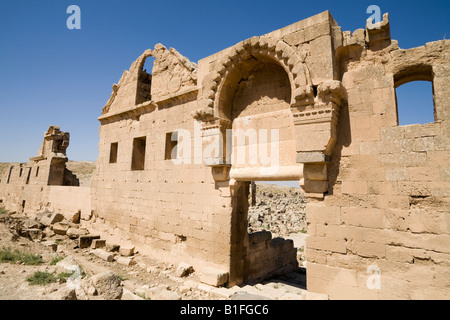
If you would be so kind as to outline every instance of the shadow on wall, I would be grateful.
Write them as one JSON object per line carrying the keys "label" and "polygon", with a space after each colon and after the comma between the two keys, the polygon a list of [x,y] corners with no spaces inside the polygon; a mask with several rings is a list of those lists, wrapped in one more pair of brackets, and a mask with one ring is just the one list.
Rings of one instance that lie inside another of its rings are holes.
{"label": "shadow on wall", "polygon": [[328,193],[329,195],[333,195],[334,187],[336,183],[337,179],[339,175],[339,170],[341,163],[341,155],[343,147],[348,147],[352,144],[352,139],[350,121],[349,111],[348,104],[344,103],[340,109],[340,116],[338,126],[337,139],[335,147],[331,156],[331,160],[328,166],[328,184],[329,182]]}

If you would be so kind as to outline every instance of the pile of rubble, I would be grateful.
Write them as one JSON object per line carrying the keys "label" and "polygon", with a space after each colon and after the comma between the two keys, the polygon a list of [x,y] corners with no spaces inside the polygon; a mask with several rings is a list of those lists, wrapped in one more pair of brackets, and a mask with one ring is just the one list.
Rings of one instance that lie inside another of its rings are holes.
{"label": "pile of rubble", "polygon": [[[161,300],[202,299],[211,298],[210,294],[204,290],[198,288],[201,283],[197,275],[193,277],[194,269],[190,264],[182,263],[177,266],[160,264],[156,265],[145,263],[143,258],[135,251],[135,247],[127,244],[114,244],[101,239],[100,235],[91,233],[75,221],[68,221],[62,214],[45,212],[37,214],[32,218],[20,213],[13,212],[0,215],[0,223],[4,223],[12,234],[11,240],[16,244],[21,237],[21,242],[26,239],[48,248],[53,258],[65,257],[53,266],[47,266],[45,271],[54,274],[58,274],[62,272],[70,272],[69,281],[75,281],[73,285],[69,284],[54,283],[46,287],[43,294],[53,300],[139,300],[144,299]],[[134,282],[129,280],[122,281],[123,276],[118,275],[125,271],[130,277],[132,274],[141,275],[136,278],[152,278],[150,284],[138,285]],[[93,267],[98,261],[104,261],[103,267]],[[91,271],[89,276],[83,273],[87,266]],[[203,284],[204,288],[210,286]],[[91,273],[94,269],[95,276]]]}
{"label": "pile of rubble", "polygon": [[74,241],[74,249],[80,248],[81,249],[90,248],[93,250],[91,253],[108,262],[115,261],[122,265],[129,266],[134,263],[133,258],[135,247],[127,245],[109,244],[97,234],[91,234],[88,229],[80,226],[75,219],[72,221],[67,221],[61,213],[55,213],[44,212],[36,214],[34,218],[29,218],[24,215],[13,213],[8,214],[0,218],[0,222],[6,223],[15,238],[19,237],[25,237],[32,241],[37,241],[51,248],[55,253],[58,249],[58,243],[68,238]]}
{"label": "pile of rubble", "polygon": [[250,206],[248,214],[249,225],[248,230],[249,233],[266,230],[270,231],[279,236],[286,236],[293,233],[301,233],[306,231],[306,200],[300,188],[257,183],[256,186],[256,197],[255,206]]}

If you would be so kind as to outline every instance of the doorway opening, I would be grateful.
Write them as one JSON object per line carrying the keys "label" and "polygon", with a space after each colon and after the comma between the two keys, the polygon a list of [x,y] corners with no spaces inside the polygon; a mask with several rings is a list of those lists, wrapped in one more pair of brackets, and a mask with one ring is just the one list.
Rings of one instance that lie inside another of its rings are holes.
{"label": "doorway opening", "polygon": [[241,238],[243,262],[242,268],[243,272],[242,278],[244,283],[267,281],[271,279],[288,282],[297,287],[306,290],[306,263],[304,254],[305,250],[306,228],[306,201],[302,189],[298,186],[298,182],[283,181],[277,182],[239,182],[239,188],[235,191],[234,211],[237,225],[246,226],[246,228],[238,228],[241,235],[236,235],[236,239]]}
{"label": "doorway opening", "polygon": [[274,237],[280,237],[294,240],[294,247],[298,248],[297,259],[300,266],[306,265],[304,256],[306,235],[307,231],[306,214],[306,199],[302,190],[299,186],[298,181],[262,181],[260,182],[252,182],[249,200],[248,229],[249,233],[261,231],[270,231]]}

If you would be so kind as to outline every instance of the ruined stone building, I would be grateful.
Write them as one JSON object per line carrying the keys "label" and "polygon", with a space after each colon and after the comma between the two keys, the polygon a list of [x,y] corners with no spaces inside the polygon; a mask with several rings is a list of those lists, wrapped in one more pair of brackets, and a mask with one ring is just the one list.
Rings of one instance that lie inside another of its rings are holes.
{"label": "ruined stone building", "polygon": [[[330,299],[415,299],[450,298],[450,79],[450,41],[445,40],[428,43],[421,47],[404,50],[391,38],[388,14],[380,24],[367,23],[366,28],[343,32],[328,11],[262,36],[256,36],[193,63],[174,49],[159,44],[143,53],[120,78],[101,113],[99,155],[91,187],[76,187],[77,181],[64,167],[68,135],[51,126],[38,156],[25,165],[7,170],[0,183],[0,200],[6,208],[32,213],[44,210],[58,211],[66,215],[81,214],[81,223],[110,240],[133,243],[140,252],[165,262],[191,264],[208,284],[231,286],[295,268],[297,264],[292,240],[272,239],[270,232],[247,234],[248,193],[251,181],[298,180],[305,193],[308,228],[306,247],[308,291],[329,294]],[[433,88],[435,122],[426,124],[399,125],[396,96],[396,87],[415,80],[431,81]],[[147,57],[155,57],[152,72],[143,70]]]}

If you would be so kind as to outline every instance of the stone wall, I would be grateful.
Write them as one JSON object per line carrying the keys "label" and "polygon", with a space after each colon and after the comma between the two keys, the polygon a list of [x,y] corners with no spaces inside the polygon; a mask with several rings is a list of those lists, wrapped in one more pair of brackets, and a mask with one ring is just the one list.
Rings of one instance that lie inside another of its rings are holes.
{"label": "stone wall", "polygon": [[[296,254],[292,241],[274,238],[267,232],[248,234],[248,214],[250,181],[298,180],[306,198],[307,239],[306,248],[308,290],[328,294],[331,299],[425,299],[450,297],[449,269],[450,259],[449,175],[450,145],[449,137],[450,93],[449,40],[437,41],[418,48],[403,50],[391,39],[388,14],[377,26],[368,22],[365,29],[343,32],[328,11],[264,35],[253,37],[199,61],[197,66],[176,51],[159,44],[143,53],[123,74],[102,111],[98,160],[88,197],[88,189],[59,187],[77,182],[65,167],[68,136],[54,127],[49,128],[38,156],[11,171],[12,182],[8,182],[9,169],[2,178],[0,198],[8,208],[30,212],[47,209],[73,214],[80,212],[82,223],[109,240],[133,243],[139,251],[165,262],[192,264],[208,284],[231,286],[297,268]],[[433,82],[435,122],[428,124],[399,126],[395,88],[414,79]],[[152,73],[143,69],[146,58],[155,57]],[[230,131],[247,133],[242,139],[226,139]],[[45,164],[37,176],[42,180],[31,179],[39,164]],[[241,153],[245,155],[241,163],[232,158]],[[60,200],[74,194],[72,204]],[[260,157],[264,147],[269,160]],[[266,132],[265,141],[260,134]]]}
{"label": "stone wall", "polygon": [[91,191],[89,187],[54,186],[50,186],[48,189],[48,198],[45,206],[47,211],[60,213],[69,221],[77,222],[81,220],[90,220],[91,216]]}
{"label": "stone wall", "polygon": [[[66,150],[69,144],[69,133],[60,131],[59,127],[55,126],[50,126],[48,130],[44,133],[44,139],[37,156],[30,158],[29,162],[16,164],[11,165],[3,171],[3,175],[0,181],[0,197],[3,206],[10,211],[29,213],[41,212],[47,209],[50,186],[79,186],[79,180],[71,171],[66,168],[65,164],[68,160],[66,156]],[[89,202],[89,197],[83,200]]]}
{"label": "stone wall", "polygon": [[[448,53],[450,41],[431,42],[422,47],[406,50],[399,49],[396,41],[364,47],[354,41],[361,33],[356,31],[349,39],[352,44],[337,52],[341,64],[342,82],[347,91],[348,103],[341,112],[336,147],[331,157],[328,173],[330,184],[328,194],[323,201],[307,200],[308,237],[306,242],[308,266],[308,289],[329,294],[331,299],[448,299],[450,295],[450,209],[448,164],[450,159],[449,118],[450,103],[448,86],[444,85],[450,80]],[[398,126],[395,89],[408,75],[408,80],[424,80],[423,70],[429,70],[434,89],[435,123]]]}

